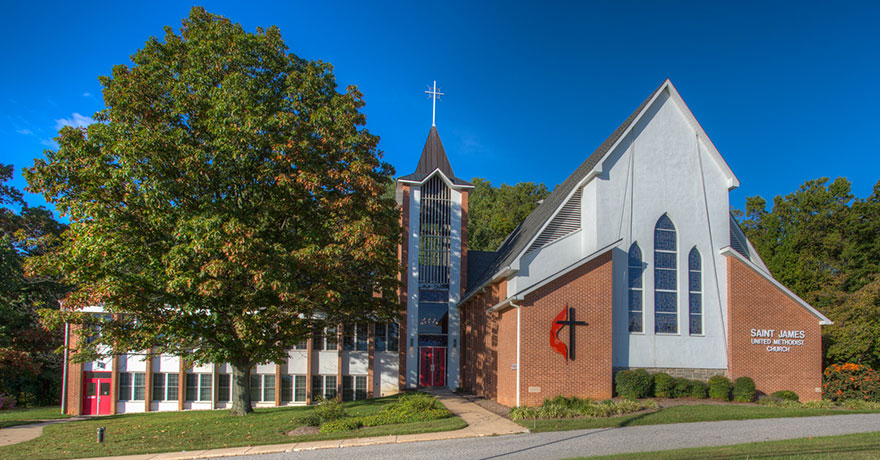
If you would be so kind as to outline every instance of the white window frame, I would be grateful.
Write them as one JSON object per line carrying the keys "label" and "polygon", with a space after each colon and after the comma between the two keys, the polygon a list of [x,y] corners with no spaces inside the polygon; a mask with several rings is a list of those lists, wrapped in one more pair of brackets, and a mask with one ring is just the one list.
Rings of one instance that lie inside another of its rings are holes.
{"label": "white window frame", "polygon": [[[636,241],[631,245],[627,255],[628,266],[627,271],[627,284],[628,290],[627,294],[628,314],[627,320],[628,324],[628,332],[636,334],[644,334],[645,330],[645,324],[644,280],[644,265],[642,252],[640,247]],[[640,326],[640,330],[633,330],[629,321],[629,317],[635,313],[638,313],[641,317]],[[633,287],[631,283],[631,275],[634,268],[639,270],[640,287]],[[632,302],[632,293],[638,291],[639,304],[639,310],[634,310]],[[634,249],[638,251],[639,255],[638,265],[632,265],[632,252]]]}
{"label": "white window frame", "polygon": [[[688,254],[688,331],[690,335],[697,336],[705,336],[704,312],[703,279],[702,273],[703,263],[701,253],[695,245]],[[691,302],[696,295],[699,300],[700,306],[700,314],[695,314],[691,312]],[[691,321],[695,316],[699,316],[700,326],[700,331],[696,333],[691,330]],[[694,269],[691,264],[691,253],[696,253],[699,261],[699,268]],[[691,289],[691,276],[697,276],[699,280],[698,290],[695,291]]]}
{"label": "white window frame", "polygon": [[[179,395],[179,373],[173,373],[153,372],[152,391],[152,401],[158,402],[167,401],[178,401]],[[156,389],[157,376],[162,382],[162,393],[161,397],[157,397],[156,393]],[[178,382],[174,385],[169,385],[168,381],[172,375],[177,376]],[[174,389],[174,398],[168,397],[169,393],[172,388]]]}

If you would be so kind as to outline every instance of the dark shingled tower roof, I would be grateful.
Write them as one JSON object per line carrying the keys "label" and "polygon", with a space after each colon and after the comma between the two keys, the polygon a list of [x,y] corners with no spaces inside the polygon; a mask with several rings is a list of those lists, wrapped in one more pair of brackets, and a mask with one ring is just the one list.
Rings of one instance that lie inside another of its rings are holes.
{"label": "dark shingled tower roof", "polygon": [[456,186],[473,186],[468,181],[457,178],[454,174],[437,130],[435,126],[432,125],[415,172],[401,177],[397,180],[412,182],[421,182],[438,169]]}

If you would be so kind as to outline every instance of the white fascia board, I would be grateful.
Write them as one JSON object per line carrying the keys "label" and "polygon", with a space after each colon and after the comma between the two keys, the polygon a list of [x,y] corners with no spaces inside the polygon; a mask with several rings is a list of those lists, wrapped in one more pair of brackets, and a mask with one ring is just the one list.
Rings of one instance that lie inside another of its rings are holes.
{"label": "white fascia board", "polygon": [[441,178],[448,187],[455,189],[465,189],[476,188],[472,185],[457,185],[453,184],[451,180],[438,168],[428,175],[421,181],[417,181],[398,179],[399,183],[415,184],[420,185],[426,182],[434,176],[439,174]]}
{"label": "white fascia board", "polygon": [[769,273],[765,272],[747,258],[729,246],[720,249],[720,254],[728,257],[732,257],[740,261],[753,271],[768,281],[778,289],[819,319],[819,325],[832,325],[833,322],[809,304],[772,277]]}
{"label": "white fascia board", "polygon": [[489,308],[488,311],[496,311],[502,309],[511,302],[524,300],[524,297],[560,277],[580,267],[585,264],[590,262],[614,248],[618,246],[623,240],[622,238],[613,242],[551,275],[527,287],[508,297],[497,304]]}

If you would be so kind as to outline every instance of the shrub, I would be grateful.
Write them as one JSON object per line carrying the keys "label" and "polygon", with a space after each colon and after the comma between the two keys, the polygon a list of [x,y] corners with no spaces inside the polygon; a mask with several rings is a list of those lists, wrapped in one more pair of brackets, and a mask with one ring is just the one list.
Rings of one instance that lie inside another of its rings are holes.
{"label": "shrub", "polygon": [[629,399],[638,399],[650,396],[653,384],[653,378],[643,369],[627,370],[619,371],[615,377],[616,383],[615,388],[617,392],[621,397]]}
{"label": "shrub", "polygon": [[14,397],[7,395],[3,393],[0,393],[0,410],[8,410],[16,408],[16,400]]}
{"label": "shrub", "polygon": [[716,375],[709,378],[708,383],[709,387],[708,394],[713,399],[723,400],[728,401],[730,398],[731,383],[729,379],[720,375]]}
{"label": "shrub", "polygon": [[654,389],[654,396],[661,398],[673,398],[675,389],[675,379],[666,373],[657,373],[653,375]]}
{"label": "shrub", "polygon": [[537,412],[534,408],[529,407],[525,406],[517,406],[512,408],[511,409],[509,415],[512,420],[519,420],[534,419],[538,417]]}
{"label": "shrub", "polygon": [[692,381],[690,389],[688,396],[692,398],[704,399],[708,397],[708,391],[709,387],[707,383],[700,381]]}
{"label": "shrub", "polygon": [[754,381],[749,377],[739,377],[734,381],[732,393],[734,401],[741,402],[752,402],[755,398],[756,389]]}
{"label": "shrub", "polygon": [[799,401],[799,396],[795,392],[788,390],[782,390],[773,392],[770,396],[779,400]]}
{"label": "shrub", "polygon": [[688,396],[690,392],[691,388],[693,384],[691,380],[684,378],[677,378],[673,380],[675,384],[673,394],[675,398],[683,398]]}
{"label": "shrub", "polygon": [[[829,409],[833,407],[833,405],[830,401],[824,400],[819,400],[817,401],[809,401],[803,404],[804,407],[809,408],[814,408]],[[797,402],[791,401],[785,401],[792,404]]]}
{"label": "shrub", "polygon": [[345,410],[341,402],[336,399],[329,399],[319,398],[318,402],[313,411],[314,415],[320,419],[322,425],[327,422],[337,420],[346,417]]}
{"label": "shrub", "polygon": [[359,417],[351,417],[349,418],[342,418],[326,422],[320,425],[320,433],[331,433],[354,430],[361,427],[361,421]]}
{"label": "shrub", "polygon": [[850,410],[873,410],[880,409],[880,403],[871,401],[867,401],[859,399],[848,399],[850,400],[845,400],[839,403],[843,408]]}
{"label": "shrub", "polygon": [[824,397],[833,401],[839,401],[851,399],[858,399],[868,401],[880,401],[880,376],[868,366],[850,363],[840,365],[834,364],[827,367],[823,373],[824,381],[823,387],[824,391]]}
{"label": "shrub", "polygon": [[609,400],[598,402],[593,402],[587,399],[556,397],[552,399],[546,399],[538,408],[520,407],[514,407],[510,413],[511,419],[520,420],[536,418],[545,419],[551,419],[585,417],[606,417],[620,415],[646,409],[657,409],[656,401],[650,400],[639,401],[631,400]]}
{"label": "shrub", "polygon": [[312,426],[316,427],[321,426],[322,422],[321,418],[311,411],[306,414],[295,418],[295,422],[300,425]]}

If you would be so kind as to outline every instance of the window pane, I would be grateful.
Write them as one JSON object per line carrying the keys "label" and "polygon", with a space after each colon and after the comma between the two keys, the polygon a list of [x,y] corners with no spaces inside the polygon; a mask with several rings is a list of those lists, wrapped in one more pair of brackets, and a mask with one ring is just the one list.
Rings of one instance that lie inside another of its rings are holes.
{"label": "window pane", "polygon": [[641,251],[638,245],[634,243],[631,247],[628,256],[628,265],[632,267],[637,267],[641,266],[642,260]]}
{"label": "window pane", "polygon": [[396,323],[388,323],[387,346],[387,351],[397,352],[399,348],[399,325]]}
{"label": "window pane", "polygon": [[676,282],[676,270],[661,269],[657,268],[655,271],[655,289],[668,290],[673,291],[677,289]]}
{"label": "window pane", "polygon": [[325,334],[325,349],[328,351],[334,351],[338,349],[337,327],[328,328],[328,327]]}
{"label": "window pane", "polygon": [[350,351],[354,350],[355,346],[355,329],[354,325],[347,324],[343,326],[343,340],[342,349],[345,351]]}
{"label": "window pane", "polygon": [[673,292],[655,292],[655,312],[677,313],[677,294]]}
{"label": "window pane", "polygon": [[261,375],[252,373],[250,377],[251,382],[250,383],[250,398],[253,403],[260,401],[261,391],[262,391],[261,384]]}
{"label": "window pane", "polygon": [[418,332],[421,334],[446,334],[448,331],[448,304],[430,303],[419,303],[418,308],[419,320]]}
{"label": "window pane", "polygon": [[337,380],[336,376],[326,376],[325,387],[325,394],[324,392],[326,398],[331,399],[336,398],[338,394],[337,385]]}
{"label": "window pane", "polygon": [[356,342],[355,347],[357,351],[368,351],[368,324],[361,323],[356,325]]}
{"label": "window pane", "polygon": [[166,400],[173,401],[178,400],[179,394],[179,374],[175,373],[168,373],[167,376],[167,389]]}
{"label": "window pane", "polygon": [[352,376],[342,376],[342,401],[351,401],[354,399],[354,395],[353,380]]}
{"label": "window pane", "polygon": [[308,339],[302,339],[294,345],[294,349],[297,350],[307,350]]}
{"label": "window pane", "polygon": [[675,228],[667,214],[663,214],[665,215],[661,216],[656,225],[657,230],[658,229],[673,230],[674,232]]}
{"label": "window pane", "polygon": [[655,268],[659,268],[676,269],[676,253],[662,252],[655,252]]}
{"label": "window pane", "polygon": [[374,351],[380,352],[386,350],[386,327],[385,323],[377,323],[375,326]]}
{"label": "window pane", "polygon": [[199,374],[200,382],[199,401],[210,401],[212,388],[211,375],[209,374]]}
{"label": "window pane", "polygon": [[198,400],[198,374],[186,374],[185,379],[185,401],[194,401]]}
{"label": "window pane", "polygon": [[691,315],[690,317],[689,326],[690,330],[690,334],[702,334],[702,319],[701,315]]}
{"label": "window pane", "polygon": [[281,375],[281,402],[291,402],[293,395],[293,376],[289,375]]}
{"label": "window pane", "polygon": [[673,314],[657,313],[655,316],[655,332],[660,333],[677,333],[677,315]]}
{"label": "window pane", "polygon": [[120,373],[118,377],[119,379],[119,392],[118,399],[121,401],[126,401],[131,399],[132,389],[132,380],[131,373],[124,372],[126,373]]}
{"label": "window pane", "polygon": [[314,332],[316,333],[313,333],[313,350],[321,351],[324,350],[324,338],[323,333],[318,332]]}
{"label": "window pane", "polygon": [[642,288],[642,274],[643,268],[632,268],[632,267],[628,269],[628,273],[629,281],[628,279],[629,288]]}
{"label": "window pane", "polygon": [[689,270],[701,270],[701,260],[699,252],[695,247],[689,252]]}
{"label": "window pane", "polygon": [[318,375],[314,375],[312,379],[312,398],[315,399],[320,396],[323,396],[323,377]]}
{"label": "window pane", "polygon": [[676,251],[675,231],[667,231],[659,230],[655,232],[655,250]]}
{"label": "window pane", "polygon": [[152,401],[160,401],[165,399],[165,374],[161,373],[153,373],[152,392]]}
{"label": "window pane", "polygon": [[302,375],[295,375],[294,378],[294,401],[299,402],[305,402],[307,393],[306,382],[306,376]]}
{"label": "window pane", "polygon": [[367,376],[355,376],[355,400],[367,399]]}
{"label": "window pane", "polygon": [[642,290],[629,290],[629,311],[642,311]]}
{"label": "window pane", "polygon": [[695,292],[701,292],[701,273],[697,271],[690,271],[689,274],[689,290]]}
{"label": "window pane", "polygon": [[689,297],[689,312],[692,314],[701,314],[702,306],[702,298],[701,294],[697,293],[691,293]]}
{"label": "window pane", "polygon": [[86,386],[86,395],[89,396],[96,396],[97,390],[97,384],[94,382],[88,382]]}
{"label": "window pane", "polygon": [[643,332],[643,314],[640,312],[629,312],[629,332]]}
{"label": "window pane", "polygon": [[274,402],[275,400],[275,375],[263,375],[263,383],[264,381],[263,390],[263,401]]}
{"label": "window pane", "polygon": [[225,402],[230,400],[231,387],[231,376],[228,374],[218,374],[218,386],[217,401],[221,402]]}
{"label": "window pane", "polygon": [[134,391],[133,400],[145,400],[145,373],[134,373]]}

